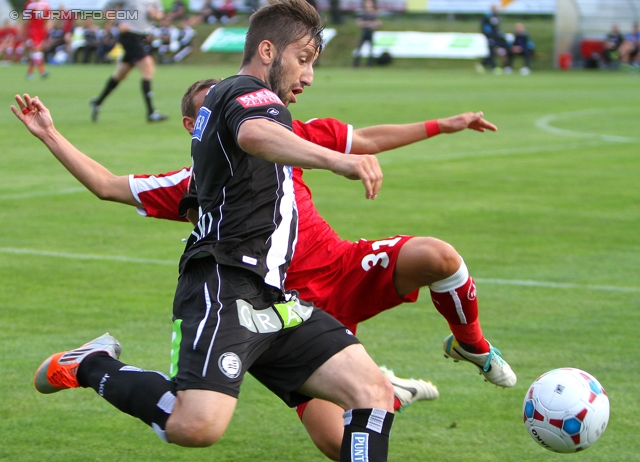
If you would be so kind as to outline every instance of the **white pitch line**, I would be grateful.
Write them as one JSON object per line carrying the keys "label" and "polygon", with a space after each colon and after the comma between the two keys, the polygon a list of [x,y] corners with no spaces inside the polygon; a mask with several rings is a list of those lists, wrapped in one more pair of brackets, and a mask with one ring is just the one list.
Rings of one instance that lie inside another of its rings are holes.
{"label": "white pitch line", "polygon": [[584,138],[598,139],[609,142],[617,142],[630,143],[638,141],[634,138],[588,133],[558,128],[552,126],[551,123],[560,119],[564,119],[601,114],[604,110],[600,109],[592,109],[590,110],[586,110],[563,113],[547,115],[537,120],[535,124],[537,127],[545,131],[559,135],[566,136]]}
{"label": "white pitch line", "polygon": [[89,260],[112,261],[131,263],[136,263],[162,265],[178,265],[178,258],[174,261],[170,261],[147,259],[136,258],[121,256],[110,256],[86,254],[76,254],[60,252],[42,251],[29,249],[9,248],[0,248],[0,253],[13,254],[17,254],[48,257],[62,258],[80,260]]}
{"label": "white pitch line", "polygon": [[[86,254],[77,254],[14,248],[0,248],[0,253],[11,254],[16,254],[82,260],[115,261],[119,262],[164,265],[177,265],[178,261],[171,261],[147,259],[136,258],[121,256],[110,256]],[[563,289],[573,289],[616,292],[621,292],[640,293],[640,288],[630,287],[605,286],[568,283],[558,283],[542,281],[526,280],[493,279],[489,278],[473,278],[476,282],[484,284],[509,285]]]}
{"label": "white pitch line", "polygon": [[86,191],[86,188],[82,187],[74,187],[76,188],[61,189],[63,190],[44,192],[37,192],[17,194],[0,195],[0,200],[14,200],[31,198],[38,197],[60,195],[77,193],[78,192]]}
{"label": "white pitch line", "polygon": [[484,284],[510,285],[536,287],[554,288],[561,289],[574,289],[599,291],[620,292],[625,292],[640,293],[640,288],[628,287],[606,286],[569,283],[556,283],[543,281],[525,280],[485,279],[483,278],[473,278],[476,282]]}

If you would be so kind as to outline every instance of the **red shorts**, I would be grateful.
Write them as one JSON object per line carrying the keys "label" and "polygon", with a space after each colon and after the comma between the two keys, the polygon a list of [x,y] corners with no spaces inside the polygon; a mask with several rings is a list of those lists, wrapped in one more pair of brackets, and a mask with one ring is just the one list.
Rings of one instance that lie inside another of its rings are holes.
{"label": "red shorts", "polygon": [[[378,314],[406,302],[414,302],[418,299],[419,289],[402,298],[396,291],[393,276],[400,249],[412,236],[396,236],[391,238],[374,241],[361,240],[352,244],[342,257],[326,267],[288,274],[286,281],[287,287],[298,291],[302,300],[311,302],[329,313],[355,333],[357,324]],[[295,407],[301,420],[307,403]]]}
{"label": "red shorts", "polygon": [[406,302],[416,302],[418,295],[418,290],[404,297],[398,296],[393,279],[394,270],[400,249],[412,236],[396,236],[391,238],[374,241],[361,240],[352,244],[350,248],[338,259],[326,267],[287,274],[286,287],[298,291],[301,299],[312,302],[333,316],[355,333],[357,324],[382,312]]}
{"label": "red shorts", "polygon": [[39,50],[44,42],[48,37],[48,33],[46,30],[40,31],[42,30],[34,30],[29,32],[29,46],[33,49]]}

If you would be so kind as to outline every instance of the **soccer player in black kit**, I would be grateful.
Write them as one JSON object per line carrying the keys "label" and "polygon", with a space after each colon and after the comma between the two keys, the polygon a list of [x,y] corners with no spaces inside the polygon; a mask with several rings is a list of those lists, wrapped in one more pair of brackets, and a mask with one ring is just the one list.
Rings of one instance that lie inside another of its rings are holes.
{"label": "soccer player in black kit", "polygon": [[107,81],[99,96],[91,99],[89,103],[91,107],[91,121],[97,122],[101,106],[105,100],[134,67],[139,68],[142,75],[141,88],[147,112],[146,119],[150,122],[157,122],[167,120],[167,116],[154,109],[152,98],[151,82],[155,71],[155,63],[149,52],[149,47],[146,41],[146,36],[152,32],[152,20],[159,20],[163,16],[161,0],[125,0],[121,9],[122,19],[117,20],[117,26],[119,33],[118,40],[124,50],[124,56],[117,64],[114,72]]}
{"label": "soccer player in black kit", "polygon": [[295,292],[284,291],[284,275],[294,250],[297,233],[297,216],[290,165],[327,169],[351,179],[362,179],[368,198],[375,199],[383,177],[376,157],[368,155],[345,155],[302,140],[291,131],[291,116],[287,108],[313,79],[313,63],[321,48],[323,24],[317,12],[304,0],[275,0],[252,15],[240,72],[213,87],[198,114],[192,140],[193,175],[200,209],[200,219],[189,239],[180,264],[180,274],[174,302],[174,329],[170,380],[159,373],[133,368],[119,362],[120,344],[108,333],[74,350],[54,354],[41,365],[35,376],[36,389],[47,394],[67,388],[92,387],[111,404],[147,423],[166,441],[184,446],[209,447],[221,438],[233,415],[244,373],[250,373],[292,407],[315,397],[327,399],[346,409],[340,460],[387,461],[389,431],[393,421],[393,388],[355,337],[344,326],[324,312],[298,299]]}

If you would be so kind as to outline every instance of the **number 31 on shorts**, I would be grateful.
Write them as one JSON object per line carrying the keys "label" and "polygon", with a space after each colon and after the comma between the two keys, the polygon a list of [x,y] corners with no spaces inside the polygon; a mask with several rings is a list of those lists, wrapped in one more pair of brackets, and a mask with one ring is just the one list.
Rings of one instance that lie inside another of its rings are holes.
{"label": "number 31 on shorts", "polygon": [[[385,269],[389,263],[389,257],[386,252],[382,251],[383,252],[367,254],[361,261],[362,268],[366,271],[368,271],[375,266],[381,266]],[[400,241],[401,237],[397,237],[392,239],[380,240],[372,243],[372,247],[374,251],[378,251],[383,247],[392,247]]]}

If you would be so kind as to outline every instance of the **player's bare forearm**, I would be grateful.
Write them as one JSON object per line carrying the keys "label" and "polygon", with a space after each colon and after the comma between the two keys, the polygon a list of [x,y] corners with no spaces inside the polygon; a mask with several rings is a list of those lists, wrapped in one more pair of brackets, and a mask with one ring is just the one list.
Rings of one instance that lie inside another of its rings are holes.
{"label": "player's bare forearm", "polygon": [[119,177],[113,174],[103,166],[80,151],[60,133],[54,127],[52,118],[48,109],[37,97],[33,98],[26,94],[22,97],[16,95],[17,106],[11,106],[11,110],[33,135],[40,139],[61,164],[79,181],[90,191],[100,199],[120,202],[128,205],[141,206],[133,197],[128,184],[128,177]]}
{"label": "player's bare forearm", "polygon": [[80,151],[55,129],[54,131],[42,138],[43,142],[63,166],[82,184],[99,199],[113,201],[137,207],[143,207],[134,197],[129,186],[128,176],[116,176],[104,166]]}
{"label": "player's bare forearm", "polygon": [[497,127],[484,119],[482,112],[475,113],[470,112],[446,118],[432,121],[407,124],[392,124],[372,126],[354,130],[351,152],[355,154],[368,153],[376,154],[418,142],[433,136],[433,132],[430,137],[426,125],[430,123],[438,124],[436,133],[455,133],[467,129],[483,132],[487,130],[496,131]]}

